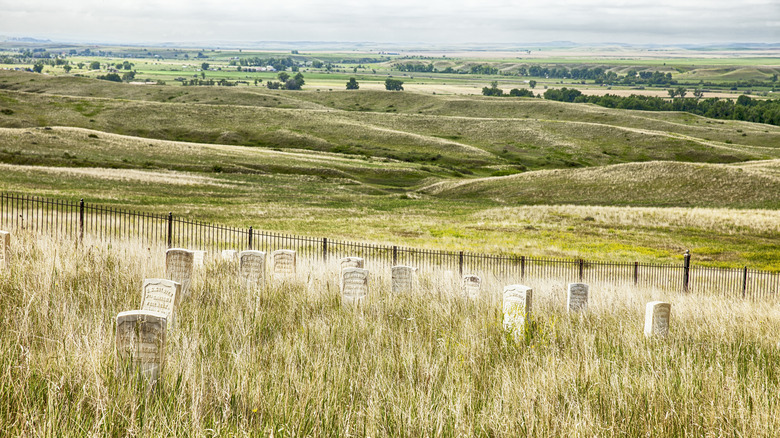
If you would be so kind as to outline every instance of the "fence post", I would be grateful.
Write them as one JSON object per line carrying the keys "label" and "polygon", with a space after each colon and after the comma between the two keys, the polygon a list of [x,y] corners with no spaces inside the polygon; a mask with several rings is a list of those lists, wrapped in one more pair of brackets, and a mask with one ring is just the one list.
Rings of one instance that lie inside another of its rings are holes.
{"label": "fence post", "polygon": [[172,243],[173,221],[173,217],[172,212],[169,212],[168,219],[167,242],[167,246],[168,248],[172,248]]}
{"label": "fence post", "polygon": [[747,282],[748,268],[749,267],[745,266],[743,271],[743,275],[742,294],[742,298],[744,299],[746,298]]}
{"label": "fence post", "polygon": [[248,249],[251,250],[253,249],[253,227],[251,226],[249,227],[248,242]]}
{"label": "fence post", "polygon": [[638,280],[639,262],[637,261],[635,261],[634,268],[634,282],[635,286],[638,285]]}
{"label": "fence post", "polygon": [[579,259],[579,282],[582,282],[583,280],[584,265],[584,261],[583,259]]}
{"label": "fence post", "polygon": [[397,246],[393,246],[393,266],[395,266],[397,265],[398,255],[398,250]]}
{"label": "fence post", "polygon": [[463,276],[464,258],[464,253],[465,252],[461,251],[459,253],[459,274],[461,278]]}
{"label": "fence post", "polygon": [[322,253],[323,261],[326,262],[327,262],[327,238],[323,238],[322,241]]}
{"label": "fence post", "polygon": [[683,292],[689,292],[690,268],[690,263],[691,257],[690,250],[686,250],[684,254],[683,277]]}
{"label": "fence post", "polygon": [[80,244],[83,240],[84,230],[84,213],[85,209],[84,204],[84,200],[83,197],[80,201],[79,206],[79,220],[78,224],[79,228],[79,233],[78,240]]}
{"label": "fence post", "polygon": [[526,259],[525,256],[521,256],[521,260],[520,258],[521,264],[521,279],[525,280],[525,263]]}

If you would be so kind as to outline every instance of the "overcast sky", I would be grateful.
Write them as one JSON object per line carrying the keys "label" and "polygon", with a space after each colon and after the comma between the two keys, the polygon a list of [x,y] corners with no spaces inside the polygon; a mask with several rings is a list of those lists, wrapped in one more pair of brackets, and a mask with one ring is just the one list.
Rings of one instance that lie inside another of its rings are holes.
{"label": "overcast sky", "polygon": [[163,42],[254,41],[340,41],[450,43],[527,43],[565,40],[580,43],[618,42],[648,44],[745,42],[772,43],[780,42],[780,0],[592,0],[570,1],[563,0],[527,1],[493,0],[474,1],[458,0],[332,0],[328,1],[298,0],[260,1],[240,0],[0,0],[0,35],[18,37],[25,36],[71,41],[143,43]]}

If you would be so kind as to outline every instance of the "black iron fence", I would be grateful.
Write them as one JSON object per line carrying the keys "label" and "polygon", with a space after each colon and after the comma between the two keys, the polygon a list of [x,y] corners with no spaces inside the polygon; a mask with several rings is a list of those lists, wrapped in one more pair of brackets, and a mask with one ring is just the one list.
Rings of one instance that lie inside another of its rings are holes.
{"label": "black iron fence", "polygon": [[34,196],[0,193],[0,226],[4,229],[24,229],[81,239],[87,236],[106,241],[131,239],[150,246],[175,247],[203,250],[215,255],[224,250],[256,249],[270,252],[279,249],[294,249],[302,257],[312,260],[325,260],[350,256],[362,257],[374,267],[386,267],[402,264],[416,267],[423,271],[448,270],[458,274],[494,275],[515,282],[531,277],[569,282],[606,282],[647,286],[670,290],[705,292],[754,299],[777,299],[780,295],[780,273],[746,268],[722,268],[692,265],[687,253],[682,264],[595,261],[580,259],[557,259],[516,255],[502,255],[423,249],[300,236],[213,224],[181,218],[173,214],[150,214],[85,203],[43,198]]}

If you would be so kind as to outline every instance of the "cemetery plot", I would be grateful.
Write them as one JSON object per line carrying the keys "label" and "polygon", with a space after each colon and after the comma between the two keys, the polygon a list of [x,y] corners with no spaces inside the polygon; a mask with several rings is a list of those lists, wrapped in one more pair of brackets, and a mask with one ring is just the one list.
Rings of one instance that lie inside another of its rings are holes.
{"label": "cemetery plot", "polygon": [[173,248],[166,251],[166,277],[181,284],[181,291],[183,295],[187,295],[191,284],[194,264],[194,252],[184,249]]}
{"label": "cemetery plot", "polygon": [[369,272],[365,269],[353,267],[348,267],[343,270],[341,283],[342,297],[342,302],[345,304],[349,304],[362,302],[368,296],[368,284]]}
{"label": "cemetery plot", "polygon": [[156,383],[164,367],[167,319],[164,314],[156,312],[143,310],[135,310],[119,313],[116,319],[116,336],[117,368],[118,372],[139,372],[148,383]]}
{"label": "cemetery plot", "polygon": [[248,250],[240,252],[239,259],[239,277],[243,288],[261,287],[265,283],[266,259],[266,253],[262,251]]}

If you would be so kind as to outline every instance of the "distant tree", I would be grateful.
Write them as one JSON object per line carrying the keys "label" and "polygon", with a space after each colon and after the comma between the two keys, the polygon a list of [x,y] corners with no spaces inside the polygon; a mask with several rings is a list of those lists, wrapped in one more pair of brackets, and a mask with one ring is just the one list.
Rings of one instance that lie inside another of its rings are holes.
{"label": "distant tree", "polygon": [[533,89],[534,89],[537,84],[538,83],[534,80],[530,80],[529,83],[530,88]]}
{"label": "distant tree", "polygon": [[693,92],[693,94],[696,99],[700,99],[703,97],[704,93],[702,89],[695,89]]}
{"label": "distant tree", "polygon": [[209,69],[210,65],[209,63],[205,62],[204,61],[201,65],[201,69],[205,71]]}
{"label": "distant tree", "polygon": [[667,91],[670,97],[673,98],[677,95],[677,90],[675,89],[669,89]]}
{"label": "distant tree", "polygon": [[269,89],[278,89],[280,88],[282,84],[279,82],[271,81],[267,81],[266,83],[266,87]]}
{"label": "distant tree", "polygon": [[206,76],[204,71],[201,71],[201,76],[204,80]]}
{"label": "distant tree", "polygon": [[298,72],[293,78],[293,79],[298,85],[298,89],[300,89],[305,83],[304,77],[302,73],[300,72]]}
{"label": "distant tree", "polygon": [[359,85],[355,78],[353,77],[351,78],[350,78],[346,85],[346,89],[349,90],[355,90],[359,89]]}
{"label": "distant tree", "polygon": [[37,73],[41,73],[43,69],[44,66],[43,63],[35,63],[33,67],[33,71]]}
{"label": "distant tree", "polygon": [[297,50],[293,50],[292,49],[291,54],[299,54],[299,51]]}
{"label": "distant tree", "polygon": [[86,64],[82,62],[80,62],[76,64],[79,69],[83,69],[85,65]]}
{"label": "distant tree", "polygon": [[124,61],[122,64],[122,68],[125,70],[131,70],[134,65],[128,61]]}
{"label": "distant tree", "polygon": [[93,70],[99,70],[100,68],[100,62],[98,61],[94,61],[90,63],[90,69]]}
{"label": "distant tree", "polygon": [[130,81],[134,79],[135,79],[136,72],[134,71],[129,71],[131,72],[127,72],[122,75],[122,79],[125,81]]}
{"label": "distant tree", "polygon": [[71,66],[66,64],[66,65],[63,66],[63,68],[67,74],[68,73],[70,72],[72,68]]}
{"label": "distant tree", "polygon": [[403,81],[395,79],[389,78],[385,80],[385,84],[386,90],[391,91],[403,91]]}
{"label": "distant tree", "polygon": [[525,89],[521,89],[513,88],[515,89],[511,89],[509,95],[515,97],[535,97],[533,92],[529,90]]}
{"label": "distant tree", "polygon": [[288,79],[284,84],[283,88],[287,90],[299,90],[301,89],[301,85],[294,79]]}
{"label": "distant tree", "polygon": [[323,62],[318,60],[313,60],[312,63],[312,67],[314,68],[318,68],[318,69],[323,67]]}
{"label": "distant tree", "polygon": [[778,80],[778,74],[776,73],[774,74],[773,74],[771,78],[771,82],[777,82]]}
{"label": "distant tree", "polygon": [[488,96],[494,96],[499,97],[503,95],[503,90],[499,89],[498,86],[498,82],[496,81],[492,81],[490,87],[483,87],[482,92],[483,95]]}
{"label": "distant tree", "polygon": [[122,78],[116,73],[108,73],[107,75],[103,75],[97,76],[97,79],[105,80],[109,81],[120,82],[122,81]]}
{"label": "distant tree", "polygon": [[291,76],[287,73],[285,72],[281,72],[279,73],[278,74],[278,79],[282,82],[286,82],[290,77]]}
{"label": "distant tree", "polygon": [[685,89],[686,88],[681,86],[676,88],[676,93],[679,97],[684,98],[687,93],[687,90]]}

